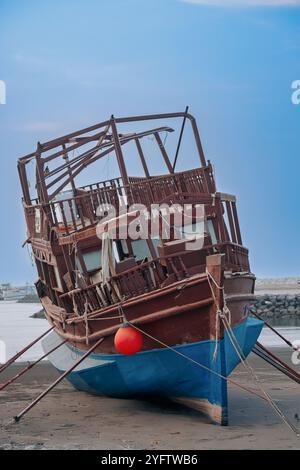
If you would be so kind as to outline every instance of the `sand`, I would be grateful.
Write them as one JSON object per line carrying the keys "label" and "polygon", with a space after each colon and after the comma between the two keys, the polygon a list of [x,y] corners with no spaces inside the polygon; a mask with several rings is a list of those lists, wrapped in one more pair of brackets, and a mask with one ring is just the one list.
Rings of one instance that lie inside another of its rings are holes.
{"label": "sand", "polygon": [[[221,427],[212,424],[199,413],[166,401],[154,402],[135,400],[116,399],[92,396],[82,392],[75,391],[68,382],[64,381],[46,397],[18,423],[12,423],[11,418],[19,412],[50,383],[59,375],[47,361],[38,365],[19,381],[0,393],[0,449],[96,449],[129,450],[142,449],[153,450],[174,449],[178,450],[193,449],[300,449],[300,440],[285,425],[266,402],[233,386],[229,385],[229,426]],[[287,378],[252,354],[250,360],[266,389],[295,426],[300,427],[300,386]],[[240,383],[251,385],[252,381],[240,365],[233,375]],[[2,382],[20,369],[23,365],[19,364],[10,368],[10,373],[4,372],[0,377]],[[290,364],[290,351],[277,349],[276,353]]]}

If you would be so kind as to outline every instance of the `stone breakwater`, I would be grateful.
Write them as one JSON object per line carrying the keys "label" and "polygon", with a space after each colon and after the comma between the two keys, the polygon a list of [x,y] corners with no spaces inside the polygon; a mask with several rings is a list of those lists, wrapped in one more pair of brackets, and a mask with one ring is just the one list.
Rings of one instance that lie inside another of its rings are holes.
{"label": "stone breakwater", "polygon": [[300,326],[300,294],[296,294],[292,295],[288,294],[266,294],[262,295],[257,295],[257,300],[251,305],[251,309],[260,316],[271,323],[279,325],[296,326]]}

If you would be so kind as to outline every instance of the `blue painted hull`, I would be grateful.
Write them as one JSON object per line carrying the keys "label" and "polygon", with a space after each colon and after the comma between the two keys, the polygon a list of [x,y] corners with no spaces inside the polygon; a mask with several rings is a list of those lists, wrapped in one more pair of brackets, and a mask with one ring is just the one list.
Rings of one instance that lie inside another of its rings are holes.
{"label": "blue painted hull", "polygon": [[[207,413],[213,420],[222,424],[227,424],[227,381],[191,362],[169,349],[156,349],[129,356],[117,354],[93,354],[86,365],[72,372],[67,378],[75,388],[94,394],[116,397],[135,397],[141,395],[162,395]],[[215,341],[211,340],[176,346],[177,351],[224,376],[228,376],[240,361],[226,333],[224,338],[218,342],[218,352],[216,360],[212,359],[215,348]],[[249,354],[257,340],[264,322],[249,317],[245,322],[233,328],[234,333],[245,356]],[[67,347],[74,358],[83,353]],[[61,370],[65,369],[58,364],[57,357],[53,364]]]}

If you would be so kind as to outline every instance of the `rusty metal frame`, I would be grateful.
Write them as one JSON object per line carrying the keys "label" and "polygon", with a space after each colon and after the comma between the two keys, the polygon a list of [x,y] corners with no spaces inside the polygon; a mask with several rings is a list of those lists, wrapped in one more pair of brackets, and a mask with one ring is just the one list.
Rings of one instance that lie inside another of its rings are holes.
{"label": "rusty metal frame", "polygon": [[[157,114],[118,118],[112,117],[108,120],[52,140],[38,145],[36,152],[27,155],[19,159],[18,167],[25,204],[30,204],[30,194],[25,167],[27,163],[35,159],[37,164],[38,184],[38,190],[40,202],[47,203],[51,200],[70,182],[74,184],[74,178],[87,166],[111,152],[115,151],[117,158],[120,171],[125,185],[129,184],[121,145],[135,139],[137,148],[143,167],[146,177],[150,177],[150,175],[140,143],[140,139],[145,136],[150,134],[154,135],[170,174],[175,173],[164,146],[160,138],[159,133],[165,131],[173,131],[173,129],[166,127],[156,128],[151,130],[130,135],[123,135],[118,133],[117,125],[119,124],[178,118],[182,117],[184,122],[188,119],[191,123],[198,152],[201,165],[206,167],[206,163],[198,130],[195,119],[192,115],[187,112],[180,112],[176,113]],[[67,161],[45,174],[45,164],[76,149],[86,144],[96,140],[100,142],[89,150],[71,160]],[[67,177],[65,181],[49,196],[48,189],[65,177]],[[50,182],[46,185],[45,180],[64,170],[66,169],[65,173]],[[51,151],[61,145],[61,149],[49,155],[42,155]],[[102,130],[93,135],[82,135],[98,130]],[[98,151],[107,147],[107,150],[97,155]],[[112,129],[112,137],[108,133],[108,129]],[[75,142],[70,148],[66,145]],[[181,141],[183,129],[180,135]]]}

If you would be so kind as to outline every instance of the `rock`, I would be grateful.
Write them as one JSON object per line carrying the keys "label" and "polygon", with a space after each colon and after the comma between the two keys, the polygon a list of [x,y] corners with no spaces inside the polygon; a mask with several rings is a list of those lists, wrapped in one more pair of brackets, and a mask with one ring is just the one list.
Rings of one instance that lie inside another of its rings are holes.
{"label": "rock", "polygon": [[42,309],[40,310],[32,315],[31,314],[31,318],[36,318],[43,319],[45,318],[45,314],[44,309]]}

